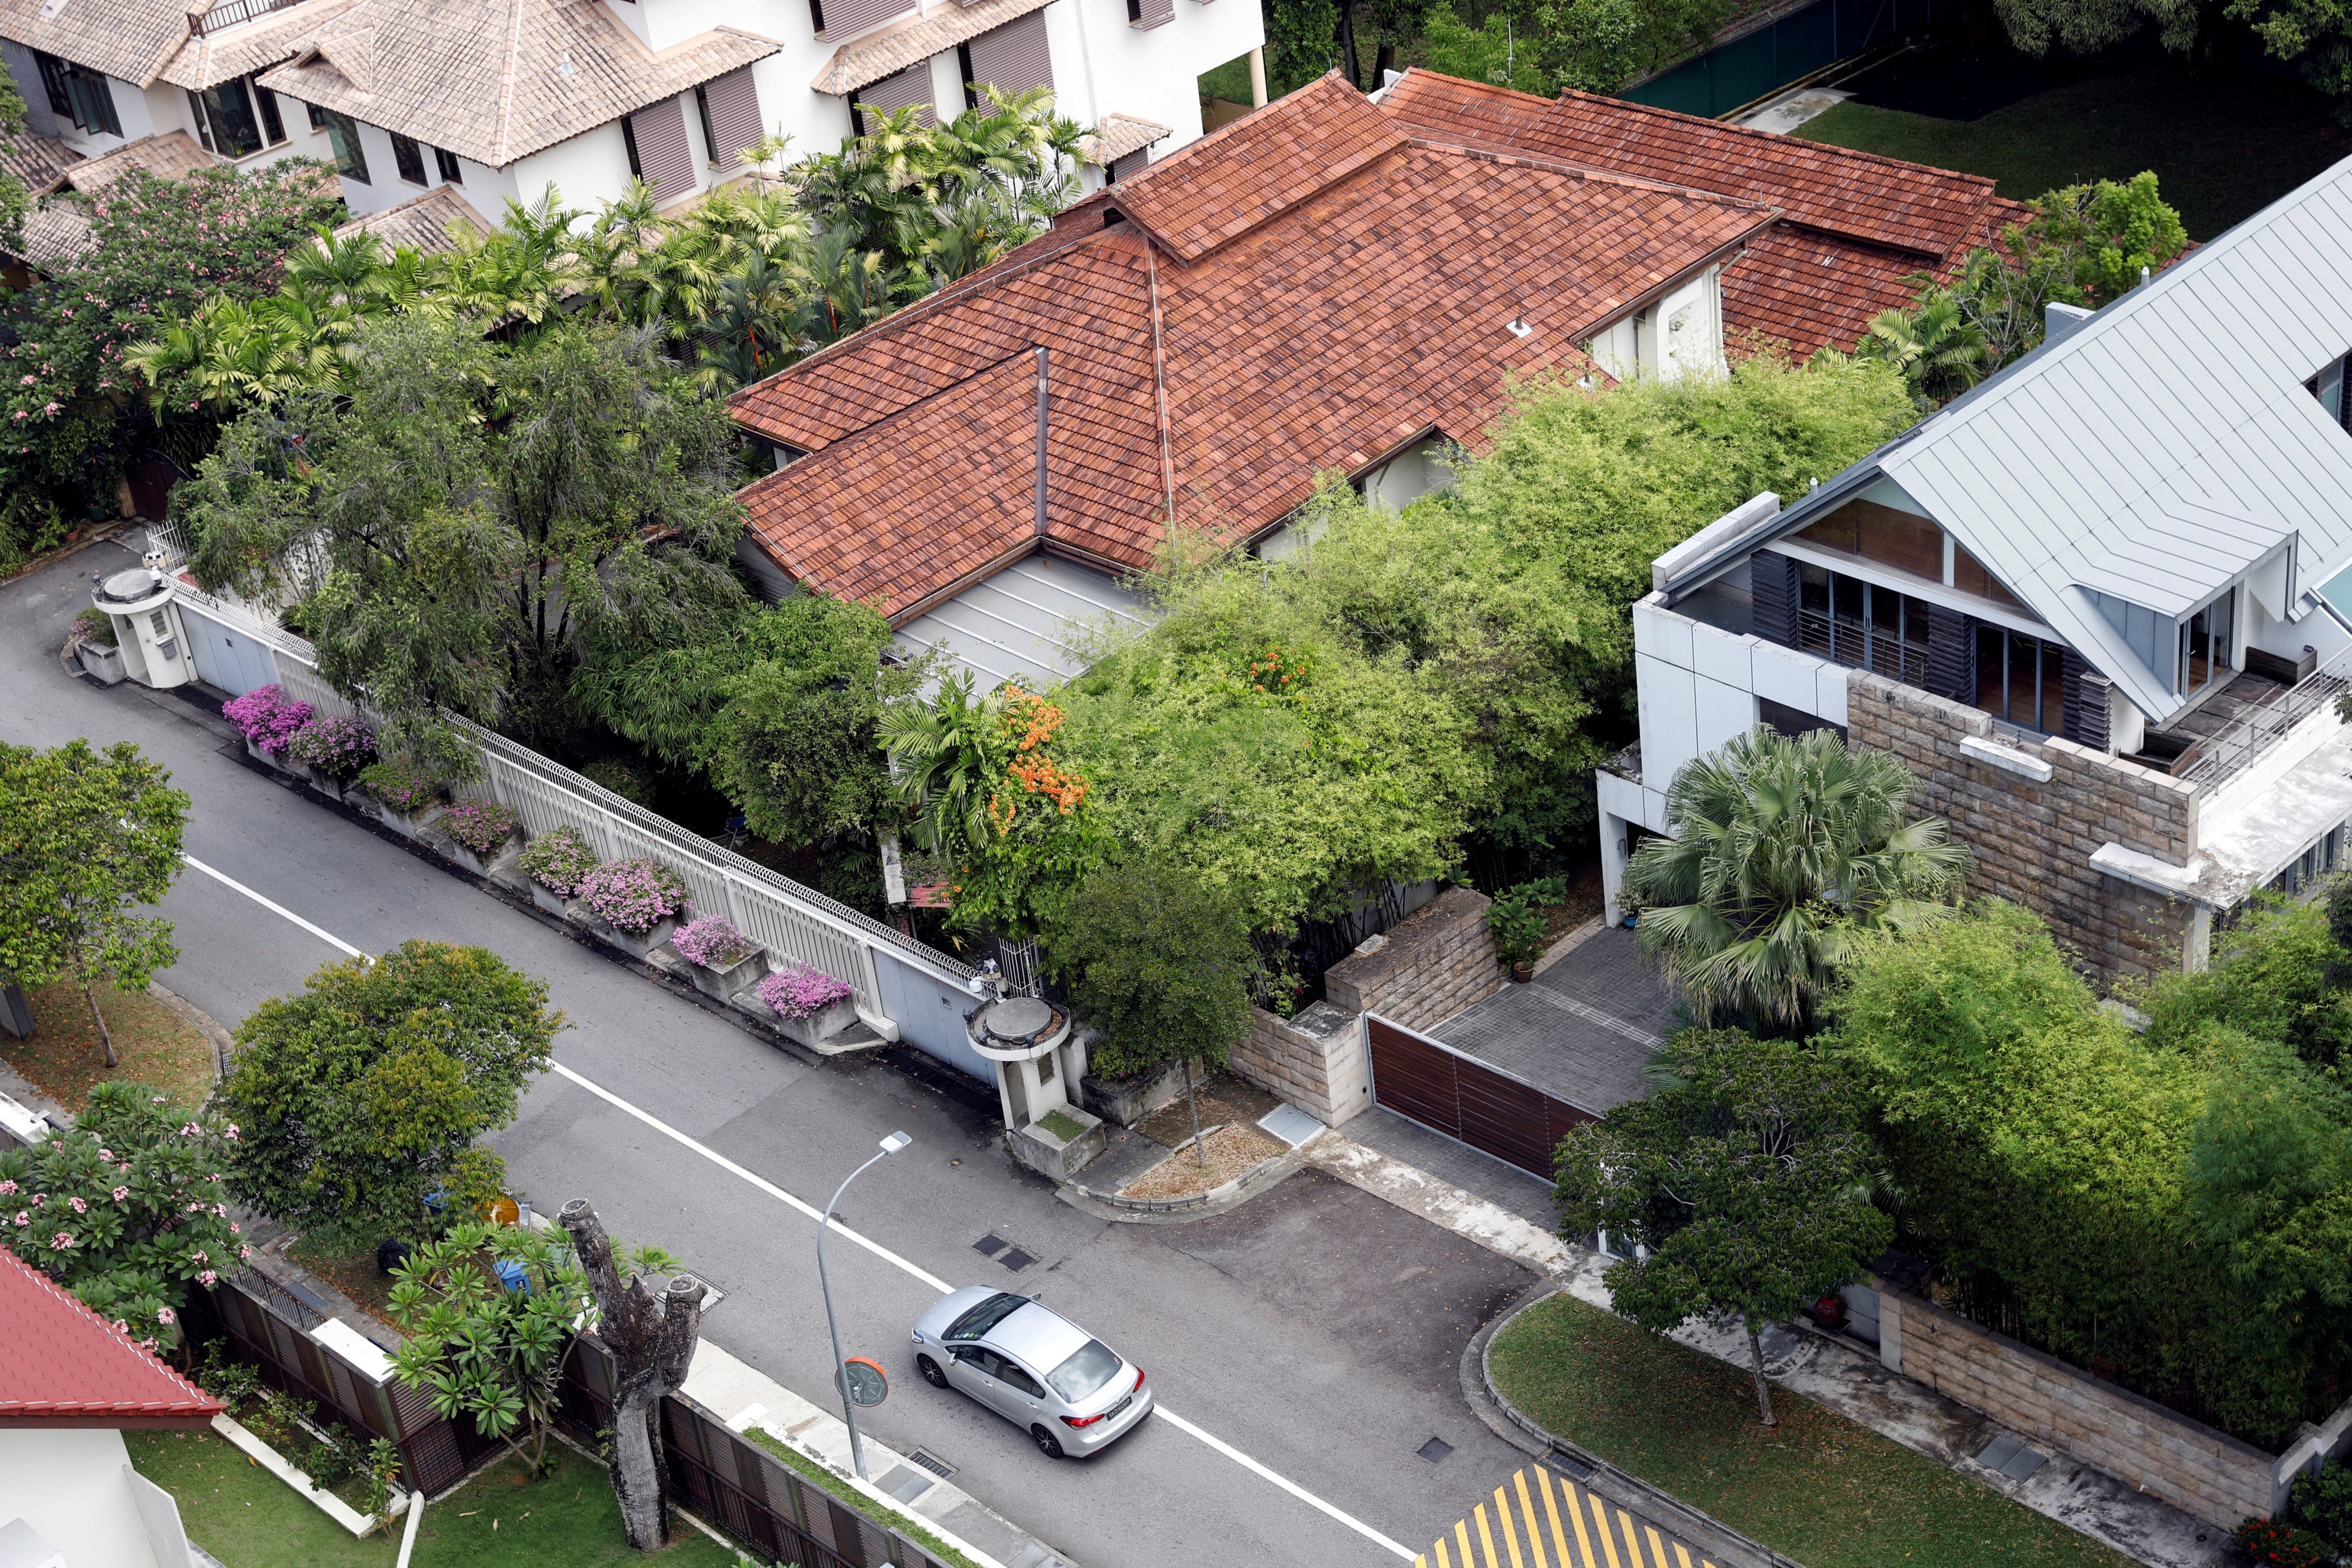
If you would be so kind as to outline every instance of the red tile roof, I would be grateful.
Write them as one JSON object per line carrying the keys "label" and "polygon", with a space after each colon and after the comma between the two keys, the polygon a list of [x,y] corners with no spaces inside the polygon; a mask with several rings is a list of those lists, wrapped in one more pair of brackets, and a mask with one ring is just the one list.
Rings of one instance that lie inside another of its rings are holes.
{"label": "red tile roof", "polygon": [[812,454],[744,491],[755,535],[787,570],[842,597],[872,598],[900,622],[976,574],[1033,547],[1034,346],[1050,349],[1049,540],[1118,566],[1147,567],[1171,514],[1234,543],[1265,531],[1307,497],[1319,470],[1357,471],[1433,430],[1477,447],[1515,373],[1591,369],[1575,346],[1643,298],[1731,251],[1772,223],[1770,208],[1514,155],[1376,134],[1379,111],[1331,78],[1115,185],[1068,212],[1056,228],[992,267],[734,396],[737,421],[768,438]]}
{"label": "red tile roof", "polygon": [[0,1248],[0,1427],[202,1427],[224,1409],[221,1404],[149,1354],[39,1271]]}
{"label": "red tile roof", "polygon": [[1420,134],[1515,147],[1569,162],[1767,203],[1782,209],[1782,223],[1725,271],[1724,303],[1726,331],[1782,340],[1801,357],[1824,345],[1849,347],[1877,310],[1909,303],[1923,275],[1946,277],[1971,247],[1997,237],[2001,226],[2026,215],[2022,205],[1995,197],[1993,181],[1605,98],[1569,91],[1556,101],[1414,69],[1388,91],[1382,109]]}

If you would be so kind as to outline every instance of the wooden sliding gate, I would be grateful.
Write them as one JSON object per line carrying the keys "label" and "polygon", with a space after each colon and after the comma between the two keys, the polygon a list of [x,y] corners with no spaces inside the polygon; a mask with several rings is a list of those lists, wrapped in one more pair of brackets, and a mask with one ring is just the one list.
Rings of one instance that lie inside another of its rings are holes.
{"label": "wooden sliding gate", "polygon": [[1365,1024],[1373,1102],[1442,1134],[1549,1180],[1553,1177],[1552,1153],[1571,1126],[1599,1118],[1492,1065],[1465,1054],[1432,1038],[1368,1012]]}

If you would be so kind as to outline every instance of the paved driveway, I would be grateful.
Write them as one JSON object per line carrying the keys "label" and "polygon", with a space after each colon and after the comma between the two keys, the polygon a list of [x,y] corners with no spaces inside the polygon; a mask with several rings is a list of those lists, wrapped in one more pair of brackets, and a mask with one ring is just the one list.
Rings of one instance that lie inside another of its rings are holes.
{"label": "paved driveway", "polygon": [[[853,1188],[844,1217],[878,1247],[948,1282],[998,1281],[1039,1295],[1147,1366],[1165,1405],[1194,1427],[1159,1417],[1090,1464],[1049,1464],[1009,1425],[914,1377],[905,1334],[933,1292],[902,1267],[853,1245],[827,1250],[849,1353],[875,1354],[899,1374],[867,1429],[904,1448],[920,1444],[960,1468],[958,1484],[1087,1567],[1385,1563],[1397,1556],[1317,1505],[1349,1515],[1394,1542],[1427,1542],[1524,1461],[1465,1409],[1455,1380],[1462,1344],[1530,1279],[1521,1268],[1350,1187],[1306,1172],[1234,1214],[1188,1226],[1110,1225],[1076,1213],[1001,1154],[983,1095],[952,1093],[884,1061],[810,1063],[761,1042],[585,942],[455,878],[429,857],[263,777],[197,705],[127,686],[103,691],[61,672],[54,654],[92,570],[118,570],[129,552],[103,545],[0,590],[0,739],[47,746],[76,736],[136,741],[194,796],[188,853],[345,942],[373,953],[415,935],[483,945],[547,980],[570,1019],[556,1058],[582,1081],[547,1074],[497,1143],[519,1184],[544,1208],[589,1197],[622,1236],[667,1245],[730,1293],[706,1322],[710,1339],[809,1399],[830,1397],[811,1221],[757,1181],[816,1204],[895,1127],[917,1140]],[[336,948],[221,883],[191,871],[165,900],[184,956],[163,981],[232,1027],[263,998],[292,989]],[[992,1233],[1039,1260],[1015,1275],[973,1248]],[[1416,1453],[1434,1435],[1454,1451],[1434,1464]]]}

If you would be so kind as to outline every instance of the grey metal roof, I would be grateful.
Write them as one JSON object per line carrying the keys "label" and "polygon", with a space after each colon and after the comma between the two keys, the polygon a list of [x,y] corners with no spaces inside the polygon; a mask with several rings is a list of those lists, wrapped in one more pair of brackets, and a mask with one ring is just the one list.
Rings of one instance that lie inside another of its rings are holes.
{"label": "grey metal roof", "polygon": [[2350,159],[2319,175],[1938,413],[1784,512],[1769,531],[1793,529],[1854,493],[1853,480],[1885,476],[1943,525],[2063,638],[2083,652],[2152,719],[2161,722],[2183,705],[2076,588],[2132,601],[2169,617],[2195,608],[2291,537],[2286,603],[2352,563],[2352,440],[2303,384],[2352,345],[2352,168]]}
{"label": "grey metal roof", "polygon": [[1018,674],[1039,681],[1077,674],[1091,663],[1105,634],[1139,632],[1157,619],[1143,599],[1102,572],[1050,556],[1027,558],[907,623],[898,632],[898,645],[912,653],[942,643],[953,666],[971,670],[977,689],[984,692]]}

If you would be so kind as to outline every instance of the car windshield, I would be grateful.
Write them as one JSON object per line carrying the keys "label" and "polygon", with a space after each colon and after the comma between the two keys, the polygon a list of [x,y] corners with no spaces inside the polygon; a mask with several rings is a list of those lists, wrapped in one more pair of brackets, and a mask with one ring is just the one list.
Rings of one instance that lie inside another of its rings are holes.
{"label": "car windshield", "polygon": [[1029,1303],[1027,1298],[1013,1293],[998,1293],[979,1303],[959,1317],[949,1328],[945,1337],[950,1340],[972,1340],[982,1338],[1008,1317]]}
{"label": "car windshield", "polygon": [[1117,1374],[1122,1364],[1119,1357],[1098,1341],[1091,1340],[1050,1373],[1047,1381],[1064,1400],[1075,1404],[1096,1393]]}

